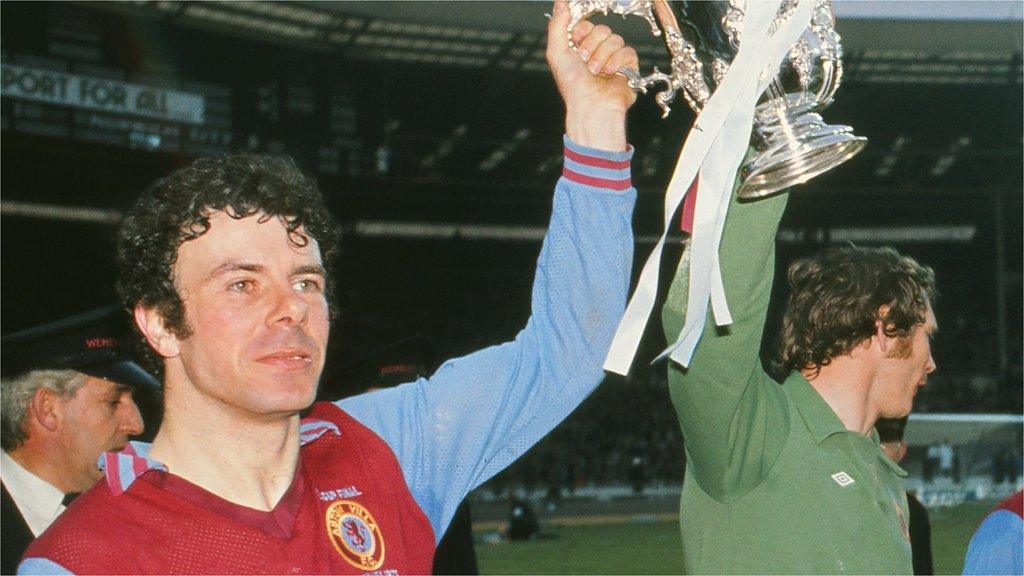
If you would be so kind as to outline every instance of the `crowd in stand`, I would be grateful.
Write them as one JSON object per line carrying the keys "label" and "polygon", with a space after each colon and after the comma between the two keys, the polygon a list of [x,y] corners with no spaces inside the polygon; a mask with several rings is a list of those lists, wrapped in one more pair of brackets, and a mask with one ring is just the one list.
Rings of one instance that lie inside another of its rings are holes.
{"label": "crowd in stand", "polygon": [[623,383],[618,381],[606,383],[586,401],[559,427],[503,473],[486,484],[486,488],[499,496],[510,490],[545,491],[550,498],[571,495],[579,489],[598,486],[627,485],[635,492],[642,492],[648,485],[681,484],[685,462],[681,435],[665,385],[652,377],[652,381]]}
{"label": "crowd in stand", "polygon": [[[605,383],[560,426],[512,466],[486,484],[485,489],[498,496],[518,490],[534,493],[539,490],[554,498],[571,495],[580,488],[603,486],[627,486],[638,492],[651,486],[681,484],[685,466],[682,439],[664,380],[664,367],[656,364],[629,381],[611,380]],[[990,345],[991,339],[981,337],[989,323],[982,318],[967,319],[958,316],[942,327],[942,337],[938,339],[936,357],[941,358],[942,369],[930,377],[928,384],[915,399],[915,412],[1005,412],[1009,407],[1020,406],[1022,381],[1019,357],[1015,358],[1006,374],[999,376],[997,353]]]}

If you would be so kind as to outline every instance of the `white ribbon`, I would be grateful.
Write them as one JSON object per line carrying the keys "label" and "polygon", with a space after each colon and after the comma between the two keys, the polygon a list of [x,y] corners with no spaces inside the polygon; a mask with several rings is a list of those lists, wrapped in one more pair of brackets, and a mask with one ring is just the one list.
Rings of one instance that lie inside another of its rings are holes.
{"label": "white ribbon", "polygon": [[605,362],[605,369],[623,375],[628,372],[655,302],[658,286],[658,268],[666,237],[673,223],[673,216],[698,172],[702,174],[695,208],[691,245],[690,281],[686,321],[679,337],[657,359],[667,356],[687,366],[703,331],[710,301],[718,326],[732,322],[725,296],[718,258],[718,250],[736,172],[749,144],[756,102],[774,76],[788,48],[799,36],[809,23],[815,0],[801,0],[784,27],[770,36],[770,28],[779,7],[779,1],[750,0],[746,6],[740,47],[723,81],[706,104],[685,141],[666,193],[664,207],[664,230],[642,270],[637,287],[621,321]]}

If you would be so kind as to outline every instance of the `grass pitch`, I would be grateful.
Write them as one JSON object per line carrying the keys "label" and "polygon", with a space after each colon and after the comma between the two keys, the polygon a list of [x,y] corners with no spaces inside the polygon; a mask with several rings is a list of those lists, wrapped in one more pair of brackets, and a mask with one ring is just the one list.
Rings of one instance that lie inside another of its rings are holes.
{"label": "grass pitch", "polygon": [[[674,522],[663,521],[643,524],[629,523],[590,524],[546,526],[543,531],[545,537],[534,541],[518,543],[477,544],[476,548],[481,574],[678,574],[682,572],[683,562],[678,525]],[[993,506],[993,501],[930,510],[933,555],[936,574],[961,574],[966,548],[971,536],[981,520]]]}

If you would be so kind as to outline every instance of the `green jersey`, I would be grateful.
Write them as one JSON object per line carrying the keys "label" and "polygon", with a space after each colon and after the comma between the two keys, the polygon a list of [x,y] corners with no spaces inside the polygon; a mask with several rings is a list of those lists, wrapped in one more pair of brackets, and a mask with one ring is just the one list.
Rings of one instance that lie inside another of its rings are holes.
{"label": "green jersey", "polygon": [[[742,203],[732,199],[720,249],[721,271],[734,323],[720,330],[710,317],[688,369],[670,363],[668,384],[686,444],[687,467],[681,502],[681,522],[685,566],[687,573],[912,573],[907,504],[902,478],[907,474],[882,452],[876,434],[869,437],[849,430],[801,374],[793,372],[781,386],[770,378],[760,364],[759,351],[773,280],[775,261],[774,237],[788,197],[784,194],[767,199]],[[663,313],[665,330],[673,340],[685,320],[689,267],[683,262],[676,273]]]}

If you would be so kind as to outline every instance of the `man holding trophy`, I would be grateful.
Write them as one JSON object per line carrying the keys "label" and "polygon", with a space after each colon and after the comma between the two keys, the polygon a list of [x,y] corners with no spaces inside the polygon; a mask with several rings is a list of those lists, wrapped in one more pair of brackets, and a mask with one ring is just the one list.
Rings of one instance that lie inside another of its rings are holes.
{"label": "man holding trophy", "polygon": [[[788,272],[792,292],[784,322],[784,361],[791,374],[780,387],[760,366],[759,352],[773,279],[775,233],[787,200],[786,194],[747,203],[732,198],[720,251],[723,281],[728,298],[734,304],[732,325],[722,330],[709,321],[688,368],[669,364],[669,387],[686,444],[687,468],[681,503],[681,523],[686,570],[691,573],[912,573],[907,504],[902,478],[907,474],[882,451],[873,425],[878,418],[903,417],[911,411],[913,395],[935,368],[928,342],[937,327],[930,303],[935,293],[933,271],[890,249],[832,248],[814,258],[794,263]],[[684,260],[676,273],[662,316],[666,333],[677,333],[686,314],[689,271]]]}
{"label": "man holding trophy", "polygon": [[565,165],[555,192],[553,214],[536,269],[531,319],[513,341],[447,362],[430,378],[332,403],[317,403],[301,421],[299,415],[313,403],[326,349],[337,230],[314,183],[286,159],[245,154],[201,159],[151,186],[128,215],[120,234],[121,294],[162,369],[166,418],[152,445],[138,444],[102,457],[107,477],[84,495],[28,549],[19,569],[23,573],[327,573],[426,574],[435,548],[465,494],[514,461],[570,413],[604,377],[601,364],[626,301],[633,248],[631,217],[634,200],[624,119],[636,96],[616,69],[637,67],[637,53],[606,27],[579,26],[571,36],[575,49],[567,45],[568,6],[556,1],[549,27],[547,59],[566,108]]}
{"label": "man holding trophy", "polygon": [[[759,351],[773,282],[776,232],[788,198],[782,191],[846,161],[866,144],[847,127],[826,125],[817,113],[830,103],[841,78],[841,49],[829,0],[766,2],[731,0],[699,2],[580,0],[572,3],[576,19],[598,12],[643,16],[669,48],[671,73],[622,71],[639,92],[663,82],[657,101],[665,112],[678,90],[698,113],[666,195],[666,230],[687,190],[684,225],[691,233],[663,310],[663,323],[670,345],[669,388],[685,440],[687,469],[681,501],[681,525],[686,573],[912,573],[904,472],[881,451],[874,421],[909,414],[915,393],[935,368],[928,340],[938,327],[930,304],[935,296],[934,272],[891,249],[834,248],[789,267],[791,295],[784,321],[783,361],[790,374],[781,387],[760,366]],[[662,237],[646,267],[605,366],[613,371],[626,371],[652,303]]]}

